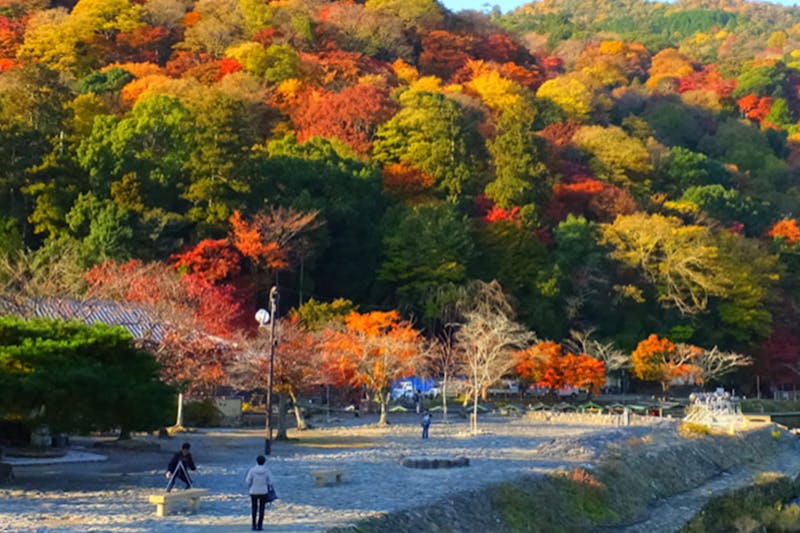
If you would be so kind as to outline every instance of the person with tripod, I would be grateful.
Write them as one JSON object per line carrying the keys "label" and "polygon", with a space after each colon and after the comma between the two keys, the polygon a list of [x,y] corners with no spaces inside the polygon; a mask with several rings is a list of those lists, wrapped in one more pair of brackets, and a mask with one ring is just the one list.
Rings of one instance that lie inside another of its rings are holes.
{"label": "person with tripod", "polygon": [[166,476],[169,481],[167,487],[167,493],[173,488],[176,479],[179,479],[186,484],[186,489],[191,488],[192,484],[191,478],[189,477],[188,470],[197,470],[190,451],[191,445],[187,442],[182,444],[180,451],[176,452],[170,461],[167,468]]}

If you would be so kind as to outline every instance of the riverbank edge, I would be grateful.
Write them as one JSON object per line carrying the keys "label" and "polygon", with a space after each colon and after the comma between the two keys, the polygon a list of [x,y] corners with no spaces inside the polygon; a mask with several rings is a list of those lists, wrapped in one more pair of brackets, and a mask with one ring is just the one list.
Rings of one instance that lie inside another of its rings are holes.
{"label": "riverbank edge", "polygon": [[488,531],[506,533],[546,531],[555,533],[562,532],[610,531],[646,519],[649,506],[657,505],[659,500],[694,489],[738,467],[748,467],[757,471],[759,465],[780,453],[795,450],[797,437],[773,424],[765,424],[732,434],[681,435],[677,428],[656,430],[643,437],[630,438],[624,442],[610,445],[596,460],[571,471],[542,476],[524,476],[515,481],[490,485],[479,490],[460,493],[428,505],[386,514],[345,527],[330,529],[328,533],[384,533],[400,531],[444,532],[463,531]]}

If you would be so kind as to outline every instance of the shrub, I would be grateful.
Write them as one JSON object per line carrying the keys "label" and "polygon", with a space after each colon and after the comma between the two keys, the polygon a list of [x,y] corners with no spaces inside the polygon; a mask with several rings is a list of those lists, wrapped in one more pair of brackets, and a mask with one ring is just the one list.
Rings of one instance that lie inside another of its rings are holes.
{"label": "shrub", "polygon": [[711,428],[707,425],[691,422],[683,422],[679,427],[679,434],[686,438],[708,436],[711,432]]}
{"label": "shrub", "polygon": [[202,400],[204,401],[189,402],[184,405],[184,425],[194,427],[213,427],[221,425],[224,417],[222,413],[216,406],[213,400]]}

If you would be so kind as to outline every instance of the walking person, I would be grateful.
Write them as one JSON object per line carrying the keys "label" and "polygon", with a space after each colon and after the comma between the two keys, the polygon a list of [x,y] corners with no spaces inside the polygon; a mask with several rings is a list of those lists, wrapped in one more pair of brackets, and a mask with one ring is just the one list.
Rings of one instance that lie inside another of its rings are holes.
{"label": "walking person", "polygon": [[432,415],[428,409],[426,409],[423,414],[421,419],[422,431],[422,439],[428,439],[428,435],[429,427],[431,423],[432,419]]}
{"label": "walking person", "polygon": [[245,481],[248,487],[251,500],[252,531],[262,531],[265,506],[268,500],[268,494],[272,479],[271,472],[265,464],[266,460],[265,456],[259,455],[256,459],[257,464],[249,469],[246,475]]}
{"label": "walking person", "polygon": [[188,470],[196,470],[197,468],[190,451],[191,447],[190,443],[186,442],[182,444],[180,451],[174,454],[167,467],[166,477],[169,481],[166,489],[168,493],[173,487],[177,478],[185,483],[186,490],[192,487],[192,481],[188,474]]}

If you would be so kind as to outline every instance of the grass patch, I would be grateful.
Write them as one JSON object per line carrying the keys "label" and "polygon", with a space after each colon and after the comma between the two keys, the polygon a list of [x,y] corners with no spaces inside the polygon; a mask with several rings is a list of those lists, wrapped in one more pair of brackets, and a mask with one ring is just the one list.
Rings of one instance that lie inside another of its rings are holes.
{"label": "grass patch", "polygon": [[585,531],[593,525],[612,523],[617,520],[617,515],[610,507],[607,498],[607,489],[588,470],[579,467],[569,472],[547,476],[533,484],[504,483],[496,486],[493,495],[493,503],[503,518],[505,525],[513,532],[539,532],[568,533]]}
{"label": "grass patch", "polygon": [[681,529],[680,533],[719,533],[733,531],[800,531],[800,508],[795,504],[786,504],[800,494],[800,480],[792,480],[785,476],[775,473],[768,473],[757,476],[755,485],[735,490],[712,499],[688,524]]}
{"label": "grass patch", "polygon": [[606,487],[590,472],[583,468],[579,467],[574,469],[565,476],[555,478],[556,482],[565,498],[567,504],[573,512],[585,517],[594,524],[599,524],[611,522],[617,519],[617,515],[609,506]]}
{"label": "grass patch", "polygon": [[585,524],[577,522],[577,517],[567,514],[563,499],[559,493],[552,478],[546,478],[532,486],[521,486],[515,483],[503,483],[494,487],[493,494],[493,505],[502,517],[505,525],[513,532],[538,532],[569,533],[585,530]]}

